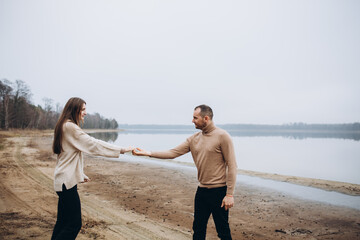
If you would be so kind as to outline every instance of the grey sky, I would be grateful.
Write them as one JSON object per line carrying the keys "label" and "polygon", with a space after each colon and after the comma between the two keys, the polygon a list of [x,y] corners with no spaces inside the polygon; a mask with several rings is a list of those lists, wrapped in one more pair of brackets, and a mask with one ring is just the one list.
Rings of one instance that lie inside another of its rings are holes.
{"label": "grey sky", "polygon": [[114,118],[120,123],[191,124],[193,107],[204,102],[214,109],[216,123],[250,123],[279,124],[293,122],[320,123],[360,122],[360,1],[338,0],[260,1],[256,0],[234,1],[148,1],[95,1],[91,0],[77,1],[36,1],[0,0],[0,77],[13,81],[20,79],[26,82],[32,90],[34,104],[43,104],[42,98],[47,97],[64,105],[69,97],[78,96],[87,101],[88,112],[98,112],[106,117]]}

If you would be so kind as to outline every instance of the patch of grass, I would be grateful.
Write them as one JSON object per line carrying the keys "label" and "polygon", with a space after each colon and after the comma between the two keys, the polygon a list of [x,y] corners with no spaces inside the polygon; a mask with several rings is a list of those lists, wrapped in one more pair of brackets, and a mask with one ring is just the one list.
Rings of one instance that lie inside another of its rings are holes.
{"label": "patch of grass", "polygon": [[2,134],[0,134],[0,151],[4,149],[5,148],[5,144],[7,136],[6,136]]}
{"label": "patch of grass", "polygon": [[42,230],[46,230],[50,231],[53,227],[51,223],[49,223],[48,219],[45,219],[41,216],[33,216],[35,215],[30,216],[20,212],[7,212],[3,213],[0,213],[0,229],[1,235],[0,239],[26,239],[19,236],[18,229],[21,229],[21,231],[26,231],[30,236],[32,235],[35,237],[40,237],[38,231],[31,229],[35,226],[38,226]]}
{"label": "patch of grass", "polygon": [[27,142],[26,146],[30,148],[38,149],[38,158],[43,161],[52,161],[57,159],[53,156],[55,156],[51,151],[42,149],[38,146],[40,145],[36,140],[36,138],[32,138]]}
{"label": "patch of grass", "polygon": [[27,147],[33,148],[36,148],[37,144],[34,139],[31,139],[29,142],[28,140]]}
{"label": "patch of grass", "polygon": [[40,150],[39,157],[40,159],[44,161],[52,161],[56,160],[56,159],[55,155],[51,152],[50,151],[46,151],[42,150],[41,152]]}

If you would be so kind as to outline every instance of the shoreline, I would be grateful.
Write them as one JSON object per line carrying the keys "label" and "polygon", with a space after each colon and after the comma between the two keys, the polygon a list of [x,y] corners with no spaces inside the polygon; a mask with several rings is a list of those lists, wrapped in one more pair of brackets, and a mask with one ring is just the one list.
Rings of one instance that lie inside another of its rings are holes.
{"label": "shoreline", "polygon": [[[360,197],[355,194],[357,193],[351,193],[352,189],[347,189],[347,194],[341,191],[344,186],[349,186],[345,183],[335,182],[335,186],[330,185],[333,181],[325,181],[325,183],[321,184],[315,179],[298,179],[298,181],[306,181],[302,184],[292,183],[295,181],[288,181],[274,180],[271,173],[269,177],[263,177],[261,172],[259,177],[254,174],[242,174],[240,170],[237,177],[237,184],[245,185],[249,187],[259,189],[265,192],[270,192],[282,194],[287,196],[306,201],[312,201],[335,206],[351,208],[355,210],[360,210]],[[180,171],[186,174],[196,176],[197,172],[196,167],[190,164],[181,164],[175,163],[171,160],[161,160],[144,158],[138,157],[134,159],[129,159],[125,157],[123,160],[115,159],[109,161],[128,163],[139,164],[146,166],[156,166],[170,170]],[[296,176],[291,178],[296,180]],[[279,176],[282,178],[288,176]]]}
{"label": "shoreline", "polygon": [[302,177],[286,175],[267,173],[260,172],[247,170],[238,170],[238,173],[249,176],[262,178],[264,179],[268,179],[281,182],[285,182],[289,183],[303,186],[316,188],[328,191],[332,191],[352,196],[360,196],[360,185],[351,183],[343,182],[328,180]]}
{"label": "shoreline", "polygon": [[[285,182],[302,186],[311,187],[327,191],[332,191],[352,196],[360,196],[360,184],[356,184],[344,182],[328,180],[302,177],[287,175],[269,173],[239,169],[238,168],[237,173],[238,174],[252,177],[256,177],[268,180],[272,180],[280,182]],[[196,166],[192,163],[185,162],[167,159],[158,159],[154,158],[152,159],[142,157],[147,161],[152,161],[157,162],[160,164],[165,163],[176,164],[183,167],[194,167]]]}

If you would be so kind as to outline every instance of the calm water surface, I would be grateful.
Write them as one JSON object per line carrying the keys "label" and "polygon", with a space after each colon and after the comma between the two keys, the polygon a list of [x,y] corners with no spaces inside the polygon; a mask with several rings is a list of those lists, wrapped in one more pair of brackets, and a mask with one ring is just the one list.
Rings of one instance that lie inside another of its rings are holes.
{"label": "calm water surface", "polygon": [[[314,138],[294,139],[277,136],[273,137],[269,136],[265,137],[250,137],[232,136],[239,170],[240,169],[271,173],[337,181],[360,184],[360,141],[345,139],[323,138]],[[137,146],[152,151],[165,150],[170,149],[182,143],[192,133],[148,133],[145,131],[134,133],[125,131],[118,133],[117,137],[108,137],[108,139],[118,145],[125,146]],[[179,161],[192,163],[193,161],[190,153],[175,159]]]}

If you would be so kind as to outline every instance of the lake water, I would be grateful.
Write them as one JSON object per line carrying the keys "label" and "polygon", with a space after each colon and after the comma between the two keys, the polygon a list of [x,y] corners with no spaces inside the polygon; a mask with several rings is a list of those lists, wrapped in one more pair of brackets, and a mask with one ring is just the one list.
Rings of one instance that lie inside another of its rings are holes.
{"label": "lake water", "polygon": [[[232,135],[238,167],[240,169],[262,172],[329,180],[360,184],[360,141],[349,139],[323,138],[296,138],[276,136],[237,136]],[[195,131],[168,131],[130,130],[117,133],[104,133],[93,136],[98,138],[108,140],[120,146],[136,146],[151,151],[165,150],[170,149],[180,144]],[[193,161],[190,153],[175,159],[178,161],[192,163]]]}
{"label": "lake water", "polygon": [[[360,141],[352,139],[336,138],[307,137],[303,135],[301,138],[292,137],[288,135],[284,136],[258,136],[242,136],[238,134],[231,134],[233,140],[238,167],[240,169],[295,176],[329,180],[360,184]],[[197,131],[195,130],[191,131],[187,130],[163,130],[143,129],[139,130],[129,129],[123,132],[91,134],[95,137],[108,141],[121,146],[134,146],[152,151],[165,150],[170,149],[180,144]],[[287,183],[239,175],[238,180],[245,184],[266,188],[290,194],[296,197],[360,209],[360,197],[356,197],[338,193],[326,191],[309,187],[305,187]],[[176,161],[187,163],[193,163],[190,152],[176,159]],[[125,158],[140,161],[157,161],[153,159],[145,159],[139,160],[139,158],[127,155]],[[163,162],[159,163],[171,165],[176,168],[187,168],[176,163]]]}

